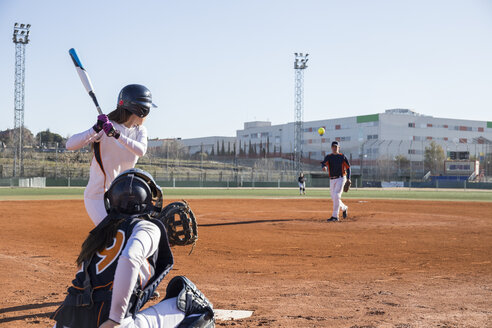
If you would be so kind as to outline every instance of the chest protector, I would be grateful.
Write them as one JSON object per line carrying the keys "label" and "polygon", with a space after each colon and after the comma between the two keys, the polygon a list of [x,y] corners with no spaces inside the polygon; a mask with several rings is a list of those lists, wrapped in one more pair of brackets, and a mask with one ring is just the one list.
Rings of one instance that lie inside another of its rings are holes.
{"label": "chest protector", "polygon": [[[136,224],[140,221],[139,215],[135,215],[122,222],[118,227],[113,243],[104,250],[95,254],[90,261],[85,261],[72,282],[72,286],[68,288],[68,294],[63,303],[51,317],[57,322],[57,327],[84,328],[98,327],[108,319],[111,306],[112,290],[114,277],[119,257],[126,245]],[[147,259],[150,266],[151,276],[145,286],[141,286],[139,278],[134,288],[126,313],[126,317],[135,315],[151,297],[159,284],[172,268],[173,264],[173,256],[167,238],[167,233],[163,224],[158,220],[148,220],[158,226],[161,232],[158,250]]]}

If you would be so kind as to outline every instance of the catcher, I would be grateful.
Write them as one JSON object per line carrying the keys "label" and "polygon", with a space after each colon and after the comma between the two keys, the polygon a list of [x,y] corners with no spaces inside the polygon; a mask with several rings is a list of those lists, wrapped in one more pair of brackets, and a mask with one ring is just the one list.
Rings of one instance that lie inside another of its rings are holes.
{"label": "catcher", "polygon": [[331,222],[335,222],[339,221],[339,210],[341,209],[343,214],[343,218],[346,218],[348,214],[348,207],[341,201],[342,191],[348,192],[351,184],[350,175],[350,165],[346,156],[339,152],[340,148],[338,141],[333,141],[331,145],[332,153],[327,155],[321,163],[323,171],[328,172],[330,180],[330,192],[333,203],[333,212],[331,217],[326,221]]}
{"label": "catcher", "polygon": [[213,306],[191,281],[183,276],[174,277],[168,284],[165,297],[161,302],[142,311],[139,311],[151,297],[159,284],[170,271],[174,262],[170,244],[184,245],[193,243],[197,240],[196,219],[186,203],[172,203],[162,210],[162,192],[149,173],[136,169],[131,169],[122,173],[113,181],[104,198],[108,214],[89,234],[82,246],[77,262],[79,268],[63,303],[52,316],[56,323],[54,328],[130,327],[149,328],[153,327],[204,328],[215,327]]}

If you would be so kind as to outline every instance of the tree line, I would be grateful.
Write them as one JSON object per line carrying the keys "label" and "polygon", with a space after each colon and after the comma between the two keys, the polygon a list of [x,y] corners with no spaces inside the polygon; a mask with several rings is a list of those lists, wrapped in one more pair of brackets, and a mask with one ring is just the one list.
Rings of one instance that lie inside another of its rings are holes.
{"label": "tree line", "polygon": [[[52,132],[48,128],[44,131],[38,132],[35,136],[28,128],[24,127],[22,130],[22,141],[24,147],[41,147],[52,146],[58,143],[60,147],[64,147],[67,139],[63,137],[59,134]],[[14,139],[15,137],[15,133],[14,129],[7,129],[0,132],[0,148],[12,148],[16,143]]]}

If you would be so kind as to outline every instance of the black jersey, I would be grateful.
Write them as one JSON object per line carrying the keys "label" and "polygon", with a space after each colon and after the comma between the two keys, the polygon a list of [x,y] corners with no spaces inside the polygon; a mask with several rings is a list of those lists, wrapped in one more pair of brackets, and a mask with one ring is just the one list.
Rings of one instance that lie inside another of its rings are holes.
{"label": "black jersey", "polygon": [[300,177],[302,176],[298,177],[298,182],[300,183],[304,183],[305,181],[305,177]]}
{"label": "black jersey", "polygon": [[327,155],[321,163],[323,167],[328,167],[328,172],[330,177],[338,177],[347,176],[348,179],[350,179],[350,164],[348,160],[344,154],[340,153],[336,154],[332,153]]}
{"label": "black jersey", "polygon": [[[108,319],[111,306],[112,287],[118,260],[130,237],[136,224],[142,219],[134,216],[125,220],[118,226],[116,235],[111,245],[102,251],[95,254],[90,261],[85,261],[72,282],[72,286],[68,288],[68,294],[65,300],[52,317],[57,323],[57,327],[65,326],[73,328],[98,327]],[[128,307],[126,316],[135,315],[138,311],[152,295],[160,282],[171,269],[173,264],[173,257],[168,243],[166,229],[159,220],[149,220],[160,228],[161,236],[158,249],[148,260],[152,275],[146,286],[141,286],[139,279],[133,290]]]}

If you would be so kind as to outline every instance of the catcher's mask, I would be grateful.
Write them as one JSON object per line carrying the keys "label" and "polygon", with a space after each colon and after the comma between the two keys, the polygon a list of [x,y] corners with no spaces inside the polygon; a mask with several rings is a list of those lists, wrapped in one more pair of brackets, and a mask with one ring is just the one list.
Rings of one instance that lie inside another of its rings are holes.
{"label": "catcher's mask", "polygon": [[134,168],[123,172],[115,178],[110,187],[104,194],[104,200],[107,213],[113,211],[124,214],[147,214],[154,216],[162,210],[162,193],[161,189],[155,182],[153,178],[149,173],[139,169]]}

